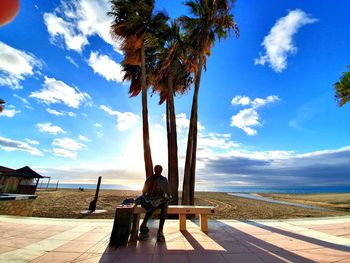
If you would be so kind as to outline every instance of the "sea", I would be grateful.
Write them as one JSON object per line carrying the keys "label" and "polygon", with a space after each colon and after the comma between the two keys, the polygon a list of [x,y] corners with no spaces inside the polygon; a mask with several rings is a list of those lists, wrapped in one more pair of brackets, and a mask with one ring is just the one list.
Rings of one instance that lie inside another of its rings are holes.
{"label": "sea", "polygon": [[[305,194],[328,193],[350,193],[350,185],[348,186],[323,186],[301,187],[239,187],[231,187],[227,186],[219,187],[196,187],[196,191],[218,192],[237,193],[275,193],[298,194]],[[77,189],[81,188],[88,189],[96,189],[96,184],[59,184],[58,187],[60,189]],[[101,184],[100,190],[134,190],[121,185]],[[56,188],[56,185],[50,183],[49,188]],[[46,189],[46,184],[41,187]],[[140,187],[140,192],[142,190]]]}

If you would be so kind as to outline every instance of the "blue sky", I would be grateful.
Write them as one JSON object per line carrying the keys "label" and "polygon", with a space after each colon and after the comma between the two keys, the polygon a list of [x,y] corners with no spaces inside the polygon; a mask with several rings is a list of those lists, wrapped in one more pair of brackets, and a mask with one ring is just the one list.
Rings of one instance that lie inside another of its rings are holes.
{"label": "blue sky", "polygon": [[[237,2],[233,12],[240,27],[240,37],[217,42],[207,63],[207,70],[202,77],[199,99],[199,135],[197,177],[197,189],[206,189],[223,186],[260,186],[285,187],[350,185],[350,132],[350,105],[338,108],[334,100],[333,84],[350,63],[349,51],[350,37],[348,33],[350,2],[343,0],[332,5],[325,2],[314,4],[310,1],[258,1],[246,0]],[[16,168],[29,165],[43,174],[66,183],[95,183],[97,176],[102,174],[104,183],[119,185],[123,188],[140,189],[144,179],[141,124],[141,98],[128,98],[128,83],[121,83],[120,62],[122,57],[117,44],[109,35],[110,18],[105,15],[110,6],[106,0],[57,1],[21,1],[20,13],[13,22],[0,28],[0,97],[7,102],[5,111],[0,114],[0,165]],[[153,161],[166,167],[166,137],[164,124],[164,106],[158,106],[158,94],[149,98],[149,107]],[[180,168],[182,174],[192,91],[176,98]],[[166,10],[172,19],[188,12],[179,1],[157,0],[156,10]]]}

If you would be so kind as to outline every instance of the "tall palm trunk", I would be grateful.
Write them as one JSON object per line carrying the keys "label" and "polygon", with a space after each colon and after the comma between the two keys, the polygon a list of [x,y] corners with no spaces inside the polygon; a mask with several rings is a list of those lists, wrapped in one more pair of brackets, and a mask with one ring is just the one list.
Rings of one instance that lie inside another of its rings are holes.
{"label": "tall palm trunk", "polygon": [[153,166],[150,146],[149,135],[148,115],[147,98],[146,72],[145,61],[145,48],[144,44],[142,44],[140,53],[141,63],[141,77],[142,99],[142,109],[143,139],[144,159],[145,165],[145,169],[146,177],[151,176],[153,173]]}
{"label": "tall palm trunk", "polygon": [[168,150],[168,177],[172,199],[171,204],[178,204],[178,188],[179,184],[178,173],[178,152],[177,139],[176,122],[176,118],[174,102],[173,80],[172,80],[171,76],[168,76],[168,82],[169,96],[166,102],[166,116],[167,128]]}
{"label": "tall palm trunk", "polygon": [[195,83],[193,99],[191,112],[190,123],[187,145],[185,166],[183,187],[182,200],[182,205],[194,205],[195,176],[196,166],[197,137],[198,110],[198,96],[201,76],[203,64],[203,55],[199,59],[198,70],[195,77]]}

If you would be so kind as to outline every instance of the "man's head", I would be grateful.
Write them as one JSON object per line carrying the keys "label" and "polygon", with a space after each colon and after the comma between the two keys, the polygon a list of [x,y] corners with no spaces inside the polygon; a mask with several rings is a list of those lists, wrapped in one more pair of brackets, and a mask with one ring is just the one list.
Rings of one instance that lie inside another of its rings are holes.
{"label": "man's head", "polygon": [[156,175],[161,175],[163,169],[161,165],[157,165],[154,167],[154,171]]}

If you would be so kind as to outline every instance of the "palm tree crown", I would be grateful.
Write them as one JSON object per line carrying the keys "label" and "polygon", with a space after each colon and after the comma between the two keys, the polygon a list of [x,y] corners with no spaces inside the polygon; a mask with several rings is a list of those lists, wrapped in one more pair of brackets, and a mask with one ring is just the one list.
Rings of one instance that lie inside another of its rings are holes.
{"label": "palm tree crown", "polygon": [[188,6],[193,17],[185,16],[180,17],[179,20],[187,32],[188,41],[190,43],[192,59],[188,61],[191,71],[194,72],[197,70],[198,63],[197,59],[201,56],[203,56],[205,68],[206,56],[210,56],[210,49],[214,44],[216,39],[225,39],[231,32],[235,33],[237,38],[239,35],[239,28],[232,15],[231,10],[235,1],[221,0],[193,0],[185,2],[185,5]]}
{"label": "palm tree crown", "polygon": [[345,72],[343,72],[343,74],[339,81],[334,84],[336,91],[335,97],[340,107],[341,107],[345,104],[350,101],[350,66],[346,66],[349,70]]}

